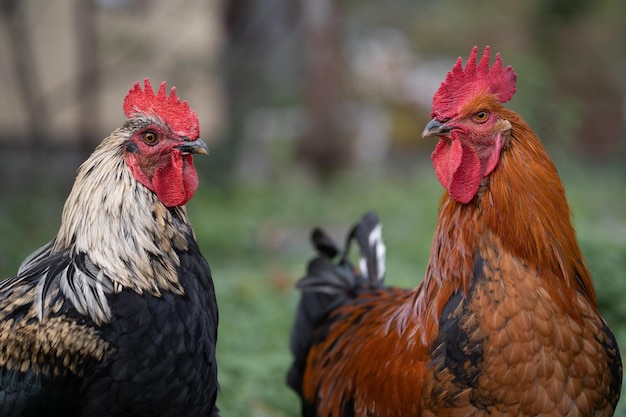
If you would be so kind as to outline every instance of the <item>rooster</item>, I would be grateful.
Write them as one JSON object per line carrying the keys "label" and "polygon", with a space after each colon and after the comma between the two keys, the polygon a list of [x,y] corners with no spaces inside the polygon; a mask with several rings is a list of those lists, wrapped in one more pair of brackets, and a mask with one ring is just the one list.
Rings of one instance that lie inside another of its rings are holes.
{"label": "rooster", "polygon": [[[349,271],[328,244],[317,244],[319,255],[299,284],[304,291],[290,339],[295,359],[287,382],[302,398],[302,416],[368,417],[445,416],[612,416],[621,391],[622,365],[615,338],[599,312],[589,270],[578,247],[565,195],[557,170],[537,137],[519,115],[503,106],[515,93],[516,74],[510,66],[504,68],[499,54],[491,68],[489,46],[478,63],[476,46],[464,66],[460,57],[433,97],[433,116],[421,136],[439,138],[432,157],[437,178],[445,188],[426,273],[422,283],[412,290],[385,287],[380,279],[366,279],[371,270]],[[362,264],[369,265],[376,251],[365,251]]]}
{"label": "rooster", "polygon": [[218,314],[212,277],[207,263],[200,252],[184,206],[197,190],[198,180],[192,154],[208,154],[208,147],[199,137],[198,118],[186,101],[181,102],[173,87],[168,97],[164,81],[155,95],[148,78],[143,89],[137,82],[124,99],[125,123],[104,140],[81,166],[63,210],[61,226],[56,237],[25,260],[16,275],[2,282],[0,289],[0,416],[219,416],[215,404],[218,388],[215,354]]}

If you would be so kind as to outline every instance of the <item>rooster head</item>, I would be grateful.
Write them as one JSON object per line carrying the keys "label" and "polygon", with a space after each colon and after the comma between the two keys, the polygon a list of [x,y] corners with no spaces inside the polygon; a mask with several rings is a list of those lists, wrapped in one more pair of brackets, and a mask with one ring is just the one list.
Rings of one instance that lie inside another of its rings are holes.
{"label": "rooster head", "polygon": [[422,134],[423,137],[438,137],[439,141],[431,157],[437,177],[452,198],[461,203],[469,203],[478,192],[482,179],[488,176],[497,166],[505,140],[505,136],[511,129],[511,123],[500,115],[503,108],[502,104],[511,99],[516,90],[516,74],[511,66],[504,68],[498,53],[494,64],[490,67],[490,47],[486,47],[478,64],[476,59],[477,47],[474,46],[464,69],[460,56],[435,94],[433,100],[432,120],[427,124]]}
{"label": "rooster head", "polygon": [[208,147],[199,137],[199,125],[197,116],[186,101],[181,102],[177,96],[175,86],[171,90],[169,97],[166,92],[166,83],[162,82],[157,93],[155,95],[149,80],[145,78],[143,91],[137,81],[124,100],[124,112],[128,119],[124,127],[129,131],[129,136],[123,148],[124,159],[136,180],[156,194],[160,201],[167,207],[181,206],[187,203],[198,187],[198,177],[193,162],[192,154],[208,154]]}

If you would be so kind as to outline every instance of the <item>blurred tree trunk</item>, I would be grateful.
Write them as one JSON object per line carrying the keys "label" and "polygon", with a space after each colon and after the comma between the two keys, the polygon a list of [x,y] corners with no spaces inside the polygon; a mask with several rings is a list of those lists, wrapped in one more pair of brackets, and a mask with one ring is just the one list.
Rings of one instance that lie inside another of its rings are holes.
{"label": "blurred tree trunk", "polygon": [[299,158],[311,169],[318,179],[325,181],[329,179],[340,169],[348,165],[350,150],[348,143],[342,132],[341,119],[340,120],[343,92],[343,83],[342,70],[343,66],[340,6],[338,0],[303,0],[303,7],[305,70],[306,83],[305,88],[305,98],[308,111],[308,130],[299,145]]}
{"label": "blurred tree trunk", "polygon": [[18,83],[18,90],[22,98],[26,110],[27,124],[30,129],[30,138],[36,154],[42,152],[45,145],[46,133],[50,124],[46,105],[42,95],[42,91],[36,71],[37,67],[30,41],[26,12],[27,2],[16,0],[0,0],[0,7],[6,22],[12,50],[14,68]]}
{"label": "blurred tree trunk", "polygon": [[222,69],[227,99],[227,130],[212,165],[214,177],[223,185],[229,184],[237,165],[244,140],[258,140],[255,136],[256,132],[247,132],[246,127],[251,113],[260,108],[271,107],[277,101],[286,102],[285,97],[290,97],[297,88],[293,76],[297,63],[297,55],[293,50],[299,39],[298,3],[291,0],[227,0],[224,5],[224,15],[225,31],[227,39],[223,54],[223,65]]}
{"label": "blurred tree trunk", "polygon": [[222,68],[227,100],[227,120],[225,138],[220,144],[213,166],[212,173],[218,185],[227,186],[232,178],[238,156],[244,137],[245,116],[257,100],[258,88],[254,84],[259,81],[258,73],[257,54],[259,38],[253,27],[256,0],[227,0],[224,6],[224,21],[226,37],[226,46],[223,53]]}
{"label": "blurred tree trunk", "polygon": [[96,14],[94,2],[90,0],[76,0],[75,17],[75,27],[77,43],[77,56],[78,78],[77,82],[78,122],[77,128],[79,144],[83,151],[88,153],[99,139],[100,115],[98,101],[100,78],[97,49],[98,44],[97,39]]}

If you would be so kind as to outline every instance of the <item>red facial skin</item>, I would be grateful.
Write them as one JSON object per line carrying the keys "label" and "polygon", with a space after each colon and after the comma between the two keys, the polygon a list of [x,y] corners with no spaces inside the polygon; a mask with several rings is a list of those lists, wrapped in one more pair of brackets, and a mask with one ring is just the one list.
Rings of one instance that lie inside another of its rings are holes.
{"label": "red facial skin", "polygon": [[153,123],[136,131],[127,143],[124,150],[124,159],[131,170],[136,180],[155,193],[161,202],[168,207],[181,206],[187,203],[198,187],[198,177],[193,162],[193,158],[191,154],[181,152],[177,147],[184,143],[183,139],[176,135],[166,126],[157,123]]}
{"label": "red facial skin", "polygon": [[[448,191],[451,197],[462,203],[468,203],[477,193],[482,179],[490,174],[497,166],[504,141],[501,129],[503,124],[498,122],[499,118],[496,113],[485,110],[473,110],[454,117],[444,124],[452,130],[446,135],[442,135],[434,151],[431,156],[437,177],[441,183]],[[498,108],[500,104],[495,97],[486,96],[483,104],[492,108]],[[470,102],[468,108],[477,108]]]}

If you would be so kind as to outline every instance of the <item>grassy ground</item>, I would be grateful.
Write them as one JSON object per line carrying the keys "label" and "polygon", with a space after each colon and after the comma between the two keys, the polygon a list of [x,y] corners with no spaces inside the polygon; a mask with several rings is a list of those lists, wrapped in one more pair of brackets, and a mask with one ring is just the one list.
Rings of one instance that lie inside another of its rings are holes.
{"label": "grassy ground", "polygon": [[[308,240],[309,229],[316,224],[325,227],[337,238],[343,240],[343,235],[352,222],[369,209],[376,209],[383,222],[387,246],[388,282],[393,285],[414,286],[421,280],[431,241],[441,189],[429,166],[408,178],[388,176],[383,179],[365,178],[353,175],[324,188],[317,187],[299,178],[278,181],[270,186],[239,185],[227,193],[214,191],[208,179],[202,179],[201,188],[189,205],[189,210],[201,247],[213,270],[220,308],[220,328],[218,352],[220,382],[222,387],[219,403],[225,416],[298,416],[299,400],[284,384],[285,374],[291,361],[288,349],[289,330],[298,298],[292,284],[302,275],[306,263],[312,253]],[[572,165],[564,168],[562,174],[574,214],[574,220],[582,249],[593,272],[601,310],[615,332],[622,347],[626,349],[626,304],[622,300],[626,291],[626,214],[626,182],[623,170],[584,169]],[[64,196],[37,193],[36,199],[32,194],[5,198],[0,206],[0,218],[5,219],[0,226],[0,271],[5,277],[13,272],[23,257],[56,233]],[[621,406],[617,415],[626,415],[626,407]]]}

